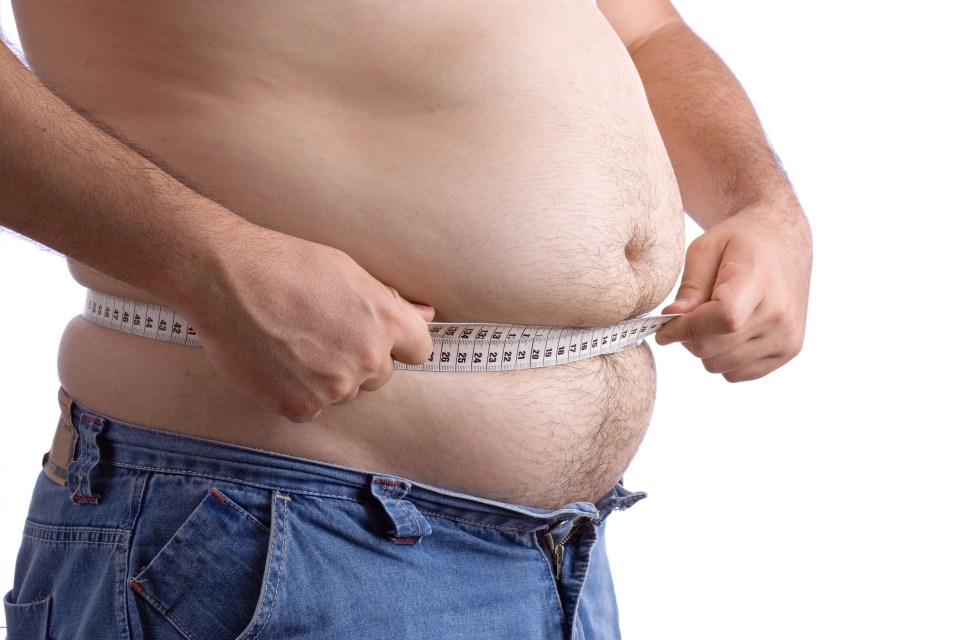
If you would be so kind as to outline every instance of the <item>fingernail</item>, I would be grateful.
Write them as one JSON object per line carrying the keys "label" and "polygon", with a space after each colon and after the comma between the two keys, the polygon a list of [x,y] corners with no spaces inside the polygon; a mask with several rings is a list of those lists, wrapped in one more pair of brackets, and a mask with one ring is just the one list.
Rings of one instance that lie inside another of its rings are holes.
{"label": "fingernail", "polygon": [[411,303],[419,310],[428,313],[433,312],[434,308],[428,305],[417,303]]}

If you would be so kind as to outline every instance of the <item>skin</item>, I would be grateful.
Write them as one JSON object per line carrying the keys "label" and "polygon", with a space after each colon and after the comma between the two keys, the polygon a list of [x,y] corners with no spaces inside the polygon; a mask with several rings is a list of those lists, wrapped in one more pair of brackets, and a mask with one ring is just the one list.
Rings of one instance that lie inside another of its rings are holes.
{"label": "skin", "polygon": [[625,42],[640,73],[680,185],[684,209],[706,231],[690,245],[677,298],[663,312],[686,314],[657,333],[657,344],[679,343],[702,361],[706,371],[722,374],[731,383],[763,377],[798,355],[803,343],[812,260],[812,240],[809,224],[776,157],[768,145],[754,109],[730,70],[685,24],[669,3],[600,1],[599,5]]}
{"label": "skin", "polygon": [[[43,10],[56,17],[57,3],[24,4],[17,13],[37,13],[20,26],[26,47],[50,86],[68,86],[55,94],[4,50],[0,78],[0,120],[20,124],[0,130],[0,223],[66,254],[80,283],[130,297],[170,304],[188,316],[205,343],[202,355],[75,322],[66,331],[60,364],[65,387],[80,400],[118,419],[409,477],[493,498],[547,507],[600,496],[616,481],[640,444],[652,406],[654,383],[650,351],[642,348],[612,359],[511,378],[476,374],[428,379],[439,397],[462,399],[455,407],[424,405],[422,378],[393,374],[392,360],[421,363],[432,351],[424,321],[478,319],[550,324],[604,324],[657,305],[673,283],[678,264],[680,204],[707,231],[690,246],[678,299],[664,311],[686,313],[658,333],[658,343],[680,342],[711,370],[735,382],[765,375],[797,354],[801,346],[810,274],[810,228],[740,86],[719,59],[686,27],[669,2],[599,2],[602,21],[585,5],[561,5],[582,14],[594,38],[617,37],[642,78],[645,95],[629,99],[635,129],[625,139],[643,138],[627,162],[642,162],[662,199],[646,198],[624,213],[631,224],[600,227],[597,246],[625,248],[600,255],[601,265],[622,288],[600,304],[550,305],[558,290],[584,303],[600,288],[576,289],[581,279],[546,270],[539,289],[463,293],[473,283],[467,273],[451,282],[431,279],[428,263],[392,263],[336,230],[356,221],[329,203],[323,218],[296,214],[297,200],[284,201],[290,211],[269,210],[222,162],[203,162],[204,145],[166,144],[178,131],[136,116],[145,108],[112,111],[92,85],[57,75],[69,62],[29,26],[45,24]],[[434,131],[448,116],[456,135],[473,133],[456,121],[460,102],[483,106],[457,74],[425,109],[403,88],[427,79],[401,76],[395,103],[386,102],[387,113],[409,106],[402,126],[381,133],[385,139],[415,128],[422,108]],[[450,214],[512,184],[506,179],[439,203]],[[473,166],[497,166],[518,152],[471,144]],[[392,241],[398,247],[439,241],[414,224],[396,228]],[[388,168],[395,173],[430,161],[415,145],[396,143],[406,162]],[[348,96],[365,109],[381,108],[383,80],[376,76],[369,95]],[[573,180],[544,177],[527,185],[560,193]],[[430,39],[420,44],[467,51],[463,42]],[[631,231],[647,219],[657,221],[659,243],[648,242],[653,230]],[[464,245],[443,262],[449,269],[474,261],[454,259],[471,249]],[[83,117],[57,93],[94,112],[99,125]],[[421,173],[424,180],[457,163],[451,147],[447,164]],[[84,367],[94,359],[107,363],[91,377]],[[569,256],[574,254],[544,238],[544,248]],[[317,133],[335,154],[338,138]],[[510,72],[503,59],[483,71]],[[178,398],[189,411],[189,422],[176,412]],[[205,405],[189,394],[202,383]],[[581,399],[562,405],[560,389]],[[396,49],[396,55],[418,55],[415,46]],[[333,191],[318,189],[308,208]],[[597,398],[606,418],[590,416]],[[363,92],[363,82],[346,85],[345,91]],[[553,415],[535,404],[561,405]],[[135,104],[137,92],[130,90],[122,98]],[[116,379],[98,371],[120,368]],[[126,144],[118,129],[133,132]],[[270,145],[269,135],[250,144]],[[148,74],[129,82],[152,82]]]}

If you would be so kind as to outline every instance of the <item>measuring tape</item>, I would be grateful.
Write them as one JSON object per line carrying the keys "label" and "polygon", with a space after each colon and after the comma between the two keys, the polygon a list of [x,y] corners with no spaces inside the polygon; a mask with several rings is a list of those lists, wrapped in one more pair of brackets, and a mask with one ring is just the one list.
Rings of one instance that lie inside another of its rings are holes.
{"label": "measuring tape", "polygon": [[[428,323],[434,350],[427,362],[418,366],[395,362],[396,370],[464,372],[516,370],[565,364],[601,355],[619,352],[639,346],[644,338],[654,333],[678,314],[654,316],[641,316],[610,325],[598,327],[564,327],[486,323]],[[145,303],[88,290],[83,318],[105,327],[144,337],[201,348],[201,342],[194,329],[174,309],[162,305]]]}

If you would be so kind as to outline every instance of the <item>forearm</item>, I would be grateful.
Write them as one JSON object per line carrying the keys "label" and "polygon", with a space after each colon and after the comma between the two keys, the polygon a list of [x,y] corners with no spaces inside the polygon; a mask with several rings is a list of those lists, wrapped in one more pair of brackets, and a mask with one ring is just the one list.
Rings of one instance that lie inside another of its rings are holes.
{"label": "forearm", "polygon": [[630,47],[631,56],[643,80],[650,104],[676,173],[685,209],[702,227],[707,228],[750,205],[764,203],[776,204],[793,200],[793,192],[776,156],[770,147],[751,103],[737,80],[716,54],[678,18]]}
{"label": "forearm", "polygon": [[200,272],[216,271],[218,256],[224,255],[249,224],[217,204],[190,189],[149,160],[87,120],[50,91],[4,47],[0,46],[0,177],[0,224],[35,240],[97,270],[175,303],[198,292],[186,293],[185,287],[201,286]]}

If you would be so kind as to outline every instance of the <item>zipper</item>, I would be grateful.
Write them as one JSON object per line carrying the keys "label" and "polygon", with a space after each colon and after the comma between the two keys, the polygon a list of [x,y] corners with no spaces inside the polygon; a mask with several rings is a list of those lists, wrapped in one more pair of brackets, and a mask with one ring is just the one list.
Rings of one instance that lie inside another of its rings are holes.
{"label": "zipper", "polygon": [[574,524],[570,529],[565,537],[558,543],[554,541],[554,536],[550,533],[546,533],[544,537],[547,544],[547,548],[552,560],[554,581],[560,582],[562,575],[563,564],[565,553],[565,544],[577,533],[582,524]]}

